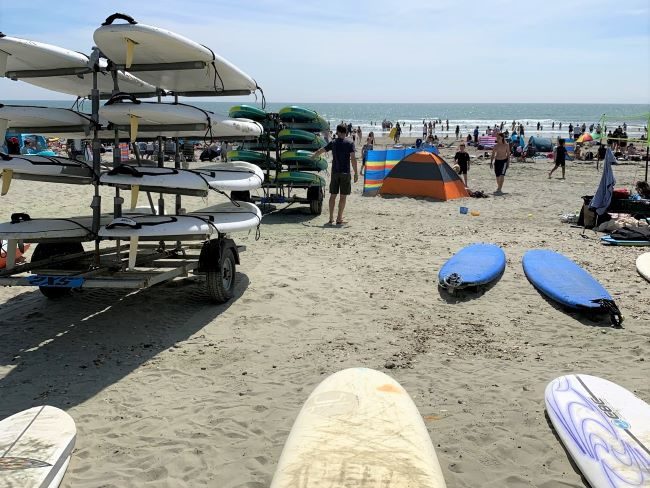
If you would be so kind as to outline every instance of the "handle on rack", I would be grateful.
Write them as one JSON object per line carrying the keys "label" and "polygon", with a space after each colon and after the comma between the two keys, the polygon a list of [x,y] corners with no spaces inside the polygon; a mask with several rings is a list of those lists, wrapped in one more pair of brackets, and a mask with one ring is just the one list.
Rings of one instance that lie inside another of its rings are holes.
{"label": "handle on rack", "polygon": [[2,159],[4,161],[9,161],[13,159],[12,156],[9,155],[3,152],[0,152],[0,159]]}
{"label": "handle on rack", "polygon": [[0,38],[7,37],[5,36],[7,35],[2,32],[0,32]]}
{"label": "handle on rack", "polygon": [[104,26],[111,25],[114,21],[118,19],[127,21],[128,23],[133,25],[137,24],[137,20],[136,22],[131,16],[124,14],[120,13],[116,13],[106,18],[105,22],[100,25]]}
{"label": "handle on rack", "polygon": [[135,95],[123,92],[119,92],[114,95],[110,97],[110,99],[104,105],[111,105],[115,103],[124,101],[128,100],[135,104],[139,104],[142,102],[136,98]]}
{"label": "handle on rack", "polygon": [[26,213],[15,213],[11,214],[11,222],[12,224],[29,221],[31,220],[31,217]]}

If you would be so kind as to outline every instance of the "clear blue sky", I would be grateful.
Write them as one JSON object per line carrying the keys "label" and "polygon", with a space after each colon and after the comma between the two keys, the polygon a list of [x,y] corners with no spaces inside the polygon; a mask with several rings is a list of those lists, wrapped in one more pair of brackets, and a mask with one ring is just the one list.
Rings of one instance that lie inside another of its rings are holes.
{"label": "clear blue sky", "polygon": [[[549,0],[541,1],[517,0],[396,0],[319,1],[303,0],[158,0],[154,1],[92,0],[0,0],[0,30],[8,35],[41,41],[88,53],[92,44],[92,33],[107,16],[117,11],[129,14],[142,23],[159,26],[184,35],[206,45],[254,77],[263,88],[269,101],[319,102],[559,102],[650,103],[650,2],[646,0]],[[68,97],[2,78],[0,82],[0,99],[64,99]]]}

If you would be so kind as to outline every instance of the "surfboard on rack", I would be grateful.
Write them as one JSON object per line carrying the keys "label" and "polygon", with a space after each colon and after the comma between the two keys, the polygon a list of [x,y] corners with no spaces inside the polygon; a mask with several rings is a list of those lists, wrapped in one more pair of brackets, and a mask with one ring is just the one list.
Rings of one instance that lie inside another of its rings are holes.
{"label": "surfboard on rack", "polygon": [[[12,215],[12,222],[0,223],[0,239],[20,241],[27,243],[51,242],[58,241],[85,242],[93,240],[95,236],[92,231],[93,216],[75,216],[67,218],[32,218],[27,214],[16,214]],[[123,214],[136,216],[154,214],[149,207],[138,207],[133,209],[123,209]],[[115,217],[111,214],[102,214],[100,218],[100,225],[109,224]]]}
{"label": "surfboard on rack", "polygon": [[100,229],[99,236],[106,239],[122,239],[159,240],[164,238],[177,240],[205,240],[215,235],[247,231],[257,228],[261,224],[262,214],[258,207],[250,203],[238,201],[238,205],[229,202],[219,204],[183,215],[145,216],[118,218],[114,220]]}
{"label": "surfboard on rack", "polygon": [[76,428],[74,420],[65,412],[53,406],[38,406],[15,414],[0,421],[0,486],[8,487],[33,488],[57,488],[60,484],[67,468],[76,442]]}
{"label": "surfboard on rack", "polygon": [[[237,67],[208,48],[176,33],[156,27],[138,23],[131,17],[121,14],[113,14],[94,33],[94,41],[104,54],[115,63],[156,87],[186,96],[199,95],[247,95],[258,89],[257,82]],[[188,67],[196,66],[194,69],[177,69],[181,66]],[[112,23],[122,19],[127,23]]]}
{"label": "surfboard on rack", "polygon": [[[34,106],[12,105],[0,104],[0,121],[6,121],[6,133],[15,132],[36,134],[48,137],[58,137],[72,139],[89,139],[93,137],[93,123],[89,114],[79,112],[70,109]],[[101,139],[114,139],[114,131],[102,129],[109,125],[107,121],[100,119],[100,125],[98,135]],[[128,132],[121,132],[119,137],[128,137]],[[2,126],[0,123],[0,141],[3,140]]]}
{"label": "surfboard on rack", "polygon": [[135,140],[139,134],[146,137],[158,136],[173,137],[197,137],[224,140],[255,140],[263,133],[263,128],[259,123],[245,119],[230,119],[191,105],[182,104],[142,102],[126,94],[119,94],[109,100],[99,111],[100,116],[118,128],[129,131],[131,139]]}
{"label": "surfboard on rack", "polygon": [[626,389],[608,380],[584,374],[572,374],[559,377],[549,383],[545,391],[546,411],[558,436],[592,488],[633,487],[650,487],[650,405]]}
{"label": "surfboard on rack", "polygon": [[93,180],[93,169],[89,163],[59,156],[21,155],[8,155],[0,152],[0,176],[2,180],[2,187],[1,194],[5,195],[9,190],[12,179],[19,179],[50,182],[72,184],[91,184]]}
{"label": "surfboard on rack", "polygon": [[[48,44],[35,41],[0,35],[0,76],[7,76],[37,86],[62,93],[82,97],[90,97],[93,83],[93,77],[88,65],[89,61],[89,56],[71,50]],[[118,72],[118,78],[120,89],[132,93],[151,96],[155,94],[155,87],[128,73]],[[98,88],[101,94],[111,94],[114,86],[111,74],[105,71],[98,74]],[[31,77],[27,76],[27,72],[32,71],[57,70],[70,69],[76,70],[78,74],[59,76],[49,76]],[[106,69],[108,61],[100,59],[99,64],[101,69]]]}
{"label": "surfboard on rack", "polygon": [[225,191],[248,191],[260,188],[264,180],[264,175],[261,169],[253,164],[242,162],[232,162],[230,163],[221,163],[205,168],[193,170],[151,167],[141,167],[130,165],[121,165],[100,176],[100,184],[126,189],[191,195],[196,196],[206,196],[210,189]]}
{"label": "surfboard on rack", "polygon": [[287,439],[271,484],[271,488],[374,487],[419,488],[444,488],[446,484],[430,436],[419,412],[411,397],[397,381],[381,372],[364,368],[354,368],[341,371],[328,377],[317,386],[306,401],[295,422]]}

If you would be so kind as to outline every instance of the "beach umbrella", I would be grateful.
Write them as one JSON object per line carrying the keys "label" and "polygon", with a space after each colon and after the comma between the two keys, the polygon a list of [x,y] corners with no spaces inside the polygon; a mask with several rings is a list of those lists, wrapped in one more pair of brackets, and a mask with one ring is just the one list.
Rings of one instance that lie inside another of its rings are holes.
{"label": "beach umbrella", "polygon": [[588,142],[594,140],[590,133],[584,132],[577,140],[578,143],[583,143]]}
{"label": "beach umbrella", "polygon": [[611,149],[608,148],[605,155],[603,171],[599,186],[589,205],[591,209],[595,210],[598,215],[602,215],[605,213],[611,202],[614,188],[616,181],[611,165],[616,163],[616,159]]}

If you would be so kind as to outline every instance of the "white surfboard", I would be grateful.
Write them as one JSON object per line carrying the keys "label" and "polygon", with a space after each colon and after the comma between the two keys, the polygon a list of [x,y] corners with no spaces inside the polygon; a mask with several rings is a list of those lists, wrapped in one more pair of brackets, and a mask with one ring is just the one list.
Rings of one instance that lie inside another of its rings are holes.
{"label": "white surfboard", "polygon": [[210,188],[223,191],[248,191],[260,188],[264,180],[264,174],[258,166],[243,162],[235,163],[222,163],[218,166],[213,166],[209,169],[191,170],[123,165],[104,174],[100,177],[100,184],[127,189],[132,189],[168,193],[185,193],[206,195]]}
{"label": "white surfboard", "polygon": [[74,421],[66,412],[52,406],[39,406],[20,412],[0,421],[0,486],[22,488],[55,488],[59,486],[69,462],[76,440],[76,427]]}
{"label": "white surfboard", "polygon": [[[157,27],[140,24],[127,17],[120,17],[134,23],[125,23],[113,24],[113,19],[109,16],[108,25],[103,25],[94,32],[94,41],[104,54],[116,64],[125,66],[138,77],[157,87],[181,94],[188,94],[194,92],[209,92],[215,95],[249,94],[257,90],[257,83],[249,76],[228,61],[217,55],[210,49],[178,34]],[[158,71],[146,71],[146,65],[162,63],[197,62],[207,62],[207,66],[197,69],[183,70],[173,69]]]}
{"label": "white surfboard", "polygon": [[[0,223],[0,239],[20,241],[27,243],[33,243],[56,239],[80,242],[93,240],[92,225],[93,220],[92,216],[74,216],[67,218],[32,218],[28,220],[22,220],[15,223],[10,222]],[[152,215],[150,207],[138,207],[133,209],[123,209],[123,214],[129,216]],[[114,218],[112,214],[101,214],[100,219],[100,225],[109,224]]]}
{"label": "white surfboard", "polygon": [[[6,105],[0,104],[0,121],[6,121],[6,131],[16,131],[41,135],[48,137],[57,137],[73,139],[89,139],[93,137],[93,127],[90,115],[69,109],[33,106],[13,105]],[[107,121],[100,119],[100,129],[97,135],[102,139],[114,140],[114,131],[102,129],[108,125]],[[0,124],[0,142],[5,135]],[[120,137],[128,137],[128,132],[121,132]]]}
{"label": "white surfboard", "polygon": [[362,368],[355,368],[338,372],[325,379],[310,395],[297,418],[287,440],[270,488],[343,488],[347,487],[442,488],[446,486],[432,442],[417,408],[408,394],[394,379],[378,371]]}
{"label": "white surfboard", "polygon": [[[0,38],[0,76],[6,76],[8,72],[36,70],[48,70],[66,68],[77,68],[81,74],[88,66],[89,56],[71,50],[35,41],[6,36]],[[87,97],[91,95],[93,80],[92,73],[75,75],[39,77],[24,77],[19,79],[33,85],[74,96]],[[120,72],[118,76],[119,86],[121,90],[131,93],[151,94],[156,92],[154,87],[128,73]],[[98,77],[98,88],[102,94],[112,94],[114,86],[111,73],[101,72]],[[100,60],[100,68],[105,69],[107,65],[106,60]]]}
{"label": "white surfboard", "polygon": [[631,392],[612,382],[593,376],[577,374],[559,377],[548,384],[545,393],[546,409],[554,428],[571,456],[592,488],[641,487],[650,487],[650,406]]}
{"label": "white surfboard", "polygon": [[[245,119],[230,119],[191,105],[182,104],[123,101],[113,103],[109,100],[99,111],[101,117],[120,127],[130,128],[131,139],[135,140],[139,133],[144,136],[189,137],[197,137],[219,139],[249,140],[258,138],[263,133],[263,128],[259,123]],[[189,126],[181,129],[168,129],[160,126],[173,124]]]}
{"label": "white surfboard", "polygon": [[650,281],[650,252],[639,255],[636,261],[636,266],[638,273],[648,281]]}
{"label": "white surfboard", "polygon": [[223,203],[183,215],[148,216],[116,219],[100,229],[99,236],[106,239],[126,239],[137,238],[143,240],[157,240],[161,238],[179,238],[187,240],[203,240],[219,233],[227,233],[247,231],[257,228],[261,224],[262,214],[258,207],[250,203],[244,202],[238,202],[238,206],[231,203]]}
{"label": "white surfboard", "polygon": [[8,155],[0,152],[0,176],[2,180],[2,186],[0,194],[4,195],[8,193],[12,179],[23,179],[72,184],[91,184],[93,179],[93,169],[88,163],[59,156],[19,155]]}

